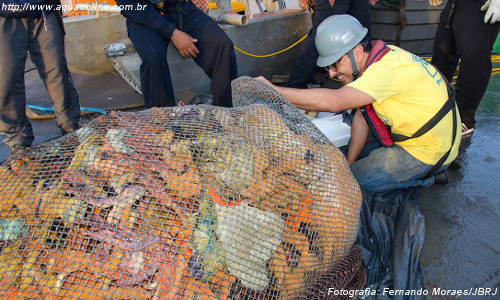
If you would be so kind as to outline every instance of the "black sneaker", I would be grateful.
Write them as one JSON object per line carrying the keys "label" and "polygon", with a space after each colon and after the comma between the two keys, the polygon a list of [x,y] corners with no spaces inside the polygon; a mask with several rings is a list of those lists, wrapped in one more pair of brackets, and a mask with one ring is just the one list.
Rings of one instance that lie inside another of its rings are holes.
{"label": "black sneaker", "polygon": [[446,170],[434,175],[435,181],[435,183],[440,185],[444,185],[449,183],[450,176],[448,171]]}

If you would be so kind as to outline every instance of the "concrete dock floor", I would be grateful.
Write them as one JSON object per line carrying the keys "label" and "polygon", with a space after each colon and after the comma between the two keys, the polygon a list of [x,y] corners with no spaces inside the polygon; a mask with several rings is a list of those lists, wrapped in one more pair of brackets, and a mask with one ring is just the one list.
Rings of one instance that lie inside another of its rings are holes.
{"label": "concrete dock floor", "polygon": [[[480,299],[500,299],[500,100],[500,75],[491,78],[488,90],[480,105],[476,115],[477,122],[473,135],[468,139],[463,140],[459,157],[450,169],[451,178],[448,185],[437,185],[424,189],[420,197],[420,205],[426,220],[426,232],[422,260],[424,278],[428,288],[452,289],[491,288],[496,295],[484,296]],[[468,300],[476,297],[462,297]]]}
{"label": "concrete dock floor", "polygon": [[[102,109],[106,110],[135,107],[143,105],[143,101],[142,96],[131,87],[116,73],[108,73],[98,76],[90,76],[72,73],[72,77],[80,97],[80,105],[83,107],[89,107]],[[47,92],[35,69],[25,73],[26,97],[27,104],[51,108],[51,103]],[[35,137],[34,145],[60,136],[60,131],[57,127],[54,119],[36,119],[31,121]],[[8,146],[3,143],[4,137],[0,135],[0,162],[7,158],[9,153]],[[82,116],[82,124],[86,123],[96,115],[89,115],[87,116]],[[44,111],[35,111],[38,115],[45,115]]]}
{"label": "concrete dock floor", "polygon": [[[484,299],[500,299],[500,139],[500,74],[490,80],[490,85],[477,114],[477,124],[473,135],[463,143],[460,156],[451,172],[451,183],[443,186],[437,185],[424,189],[419,200],[426,219],[426,235],[422,258],[422,265],[427,288],[455,289],[484,288],[497,289],[496,296],[481,297]],[[99,76],[89,76],[72,74],[81,97],[81,105],[91,107],[107,109],[136,106],[142,104],[142,98],[115,73]],[[26,73],[27,99],[29,104],[51,106],[47,94],[35,71]],[[60,134],[54,119],[32,121],[36,138],[34,144],[38,144],[56,137]],[[8,148],[0,136],[0,162],[8,157]],[[87,116],[82,123],[89,121]]]}

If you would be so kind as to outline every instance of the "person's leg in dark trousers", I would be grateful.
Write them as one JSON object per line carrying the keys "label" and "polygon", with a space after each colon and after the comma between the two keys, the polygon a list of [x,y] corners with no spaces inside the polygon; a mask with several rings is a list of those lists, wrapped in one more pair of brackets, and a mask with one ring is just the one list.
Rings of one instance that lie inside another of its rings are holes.
{"label": "person's leg in dark trousers", "polygon": [[15,18],[6,18],[0,17],[0,132],[6,135],[4,142],[11,147],[18,146],[30,146],[34,138],[31,125],[26,115],[26,104],[24,78],[24,73],[29,41],[29,36],[27,19]]}
{"label": "person's leg in dark trousers", "polygon": [[371,40],[371,17],[370,12],[369,1],[365,0],[351,0],[349,9],[348,13],[354,17],[360,22],[362,26],[368,29],[368,34],[367,32],[366,38],[367,40]]}
{"label": "person's leg in dark trousers", "polygon": [[141,86],[146,108],[154,107],[175,106],[176,104],[170,73],[167,61],[167,48],[169,41],[160,36],[155,30],[127,20],[126,23],[129,36],[142,61],[140,69]]}
{"label": "person's leg in dark trousers", "polygon": [[214,99],[214,105],[228,107],[232,107],[231,81],[237,77],[237,65],[235,56],[233,43],[223,30],[209,17],[190,2],[186,2],[182,8],[185,14],[183,19],[185,32],[198,40],[195,44],[199,51],[199,55],[194,60],[205,72],[211,79],[211,89]]}
{"label": "person's leg in dark trousers", "polygon": [[288,83],[288,87],[305,89],[311,80],[317,67],[316,65],[316,61],[318,57],[318,53],[315,47],[314,37],[316,31],[316,27],[313,27],[309,32],[307,38],[303,42],[304,44],[296,60],[294,67],[291,72]]}
{"label": "person's leg in dark trousers", "polygon": [[458,108],[463,122],[469,128],[474,127],[475,121],[475,112],[487,88],[491,73],[492,66],[491,61],[491,52],[498,33],[500,23],[492,24],[484,24],[484,12],[479,10],[482,5],[481,1],[458,0],[456,4],[454,16],[452,20],[452,25],[460,59],[460,69],[456,84],[456,99]]}
{"label": "person's leg in dark trousers", "polygon": [[[456,84],[456,99],[462,120],[468,128],[474,127],[475,121],[475,112],[487,88],[491,72],[491,51],[494,43],[497,36],[500,24],[484,24],[484,12],[480,11],[481,3],[477,1],[457,0],[450,24],[450,29],[443,34],[445,42],[441,42],[435,45],[434,51],[437,55],[433,62],[445,75],[448,79],[452,77],[460,57],[460,69]],[[442,56],[446,54],[450,54],[448,58]],[[450,30],[451,32],[451,37],[448,36]]]}
{"label": "person's leg in dark trousers", "polygon": [[455,0],[449,0],[441,13],[439,22],[434,39],[433,52],[431,63],[438,68],[441,72],[450,82],[455,72],[459,59],[457,52],[457,48],[452,29],[451,24],[452,5]]}
{"label": "person's leg in dark trousers", "polygon": [[32,19],[33,32],[32,30],[29,46],[29,51],[31,59],[36,66],[41,79],[46,87],[51,101],[53,105],[57,125],[65,132],[71,132],[78,129],[80,118],[80,108],[79,95],[75,87],[68,68],[65,55],[64,38],[64,32],[62,27],[62,23],[57,20],[58,16],[56,12],[45,14],[45,18]]}
{"label": "person's leg in dark trousers", "polygon": [[345,14],[348,12],[351,0],[337,0],[332,8],[327,0],[316,0],[315,10],[311,17],[312,17],[312,27],[308,34],[307,38],[302,42],[304,43],[289,77],[288,87],[297,88],[306,88],[308,83],[310,83],[317,68],[316,62],[319,55],[315,46],[315,35],[317,27],[322,21],[332,15]]}

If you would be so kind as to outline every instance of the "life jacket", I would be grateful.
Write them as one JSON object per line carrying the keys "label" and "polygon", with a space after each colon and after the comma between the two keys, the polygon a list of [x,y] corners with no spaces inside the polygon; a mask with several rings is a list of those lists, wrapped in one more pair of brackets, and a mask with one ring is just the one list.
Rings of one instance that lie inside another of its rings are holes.
{"label": "life jacket", "polygon": [[[390,130],[380,119],[373,108],[372,103],[361,108],[362,113],[369,126],[373,136],[384,146],[388,147],[394,144],[391,138]],[[384,41],[380,40],[375,40],[371,42],[372,48],[367,59],[367,63],[364,69],[365,70],[373,63],[379,61],[384,55],[390,51],[390,49]]]}
{"label": "life jacket", "polygon": [[[452,142],[450,148],[440,159],[429,172],[430,176],[439,169],[448,157],[454,144],[456,135],[457,117],[455,102],[455,90],[444,76],[442,76],[443,80],[447,84],[448,98],[446,102],[436,114],[418,130],[411,136],[407,136],[395,133],[391,133],[390,128],[381,121],[371,104],[365,106],[360,109],[368,125],[373,136],[384,146],[389,147],[394,145],[394,141],[399,142],[404,141],[408,139],[420,137],[431,129],[451,110],[453,113],[453,125]],[[391,50],[384,41],[380,40],[371,41],[372,45],[372,48],[367,59],[367,63],[364,69],[365,70],[372,64],[378,61]]]}

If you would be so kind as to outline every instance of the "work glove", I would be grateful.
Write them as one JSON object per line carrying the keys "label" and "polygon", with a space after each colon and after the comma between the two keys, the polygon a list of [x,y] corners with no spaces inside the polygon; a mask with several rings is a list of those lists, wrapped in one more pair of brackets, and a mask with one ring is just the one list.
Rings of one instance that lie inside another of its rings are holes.
{"label": "work glove", "polygon": [[489,23],[493,24],[496,22],[500,21],[500,0],[487,0],[485,4],[481,7],[481,11],[486,11],[484,19],[484,23]]}
{"label": "work glove", "polygon": [[443,0],[429,0],[429,4],[432,6],[438,6],[442,4],[443,2]]}

